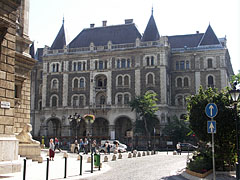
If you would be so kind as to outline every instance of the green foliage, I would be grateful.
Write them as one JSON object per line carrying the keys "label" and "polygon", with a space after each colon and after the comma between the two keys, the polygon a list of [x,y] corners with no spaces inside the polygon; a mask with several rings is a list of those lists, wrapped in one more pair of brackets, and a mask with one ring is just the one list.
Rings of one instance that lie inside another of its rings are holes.
{"label": "green foliage", "polygon": [[176,116],[174,116],[172,121],[169,122],[163,130],[163,134],[167,136],[176,143],[177,142],[182,142],[190,140],[191,130],[188,126],[187,122],[183,120],[179,120]]}
{"label": "green foliage", "polygon": [[206,149],[205,151],[200,152],[193,156],[193,157],[188,164],[187,167],[189,170],[200,173],[204,173],[211,169],[212,169],[212,160],[211,151],[210,151]]}
{"label": "green foliage", "polygon": [[159,100],[156,97],[157,94],[156,93],[152,93],[148,92],[142,96],[138,96],[133,100],[130,103],[130,105],[132,109],[132,111],[135,110],[139,117],[139,119],[144,120],[141,122],[137,122],[141,120],[137,120],[136,125],[136,127],[139,131],[144,132],[140,130],[142,128],[144,128],[145,131],[143,131],[150,136],[150,132],[152,132],[155,125],[156,125],[157,121],[157,119],[155,113],[158,109],[156,106],[157,104],[155,103]]}
{"label": "green foliage", "polygon": [[232,102],[230,97],[227,91],[223,91],[219,92],[215,89],[215,90],[210,89],[204,90],[200,86],[199,93],[195,95],[188,98],[188,118],[190,123],[190,127],[194,132],[198,138],[204,142],[211,142],[211,134],[207,134],[207,121],[211,119],[206,116],[205,112],[205,108],[208,103],[215,103],[218,108],[218,114],[214,119],[216,122],[217,131],[214,138],[215,140],[215,150],[216,156],[218,163],[219,166],[223,166],[225,161],[227,162],[234,157],[236,136],[234,115],[234,111],[231,107]]}
{"label": "green foliage", "polygon": [[240,83],[240,70],[237,72],[239,73],[233,76],[232,75],[231,84],[232,86],[234,81],[235,82]]}

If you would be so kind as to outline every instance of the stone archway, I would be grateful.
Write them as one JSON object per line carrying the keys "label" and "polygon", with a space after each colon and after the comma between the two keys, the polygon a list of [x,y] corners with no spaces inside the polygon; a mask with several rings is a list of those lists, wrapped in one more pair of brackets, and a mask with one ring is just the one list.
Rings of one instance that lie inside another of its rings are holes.
{"label": "stone archway", "polygon": [[109,124],[108,120],[107,120],[103,118],[99,117],[98,119],[97,117],[92,125],[92,136],[102,136],[106,137],[109,136]]}
{"label": "stone archway", "polygon": [[119,141],[124,142],[126,141],[125,138],[126,140],[127,131],[131,131],[132,129],[132,123],[130,119],[130,118],[123,116],[125,117],[120,117],[116,119],[115,124],[115,135],[116,139],[121,140]]}
{"label": "stone archway", "polygon": [[47,136],[58,137],[62,136],[61,135],[61,122],[59,118],[53,117],[48,120],[46,126],[47,124]]}

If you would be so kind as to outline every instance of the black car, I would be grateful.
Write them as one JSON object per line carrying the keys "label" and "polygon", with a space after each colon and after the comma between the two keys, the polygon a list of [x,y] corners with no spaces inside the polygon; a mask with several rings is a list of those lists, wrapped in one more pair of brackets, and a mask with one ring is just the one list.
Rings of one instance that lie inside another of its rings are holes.
{"label": "black car", "polygon": [[195,146],[189,143],[180,143],[181,150],[184,151],[188,150],[192,151],[197,149],[197,146]]}

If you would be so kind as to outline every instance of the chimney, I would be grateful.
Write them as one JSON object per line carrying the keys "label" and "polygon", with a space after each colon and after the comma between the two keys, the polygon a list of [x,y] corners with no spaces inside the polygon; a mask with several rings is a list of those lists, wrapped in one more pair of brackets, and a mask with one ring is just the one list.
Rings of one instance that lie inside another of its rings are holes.
{"label": "chimney", "polygon": [[94,25],[96,24],[90,24],[90,28],[94,28]]}
{"label": "chimney", "polygon": [[125,19],[125,24],[129,24],[133,23],[133,19]]}
{"label": "chimney", "polygon": [[102,26],[105,27],[107,26],[107,21],[105,20],[106,21],[102,21]]}
{"label": "chimney", "polygon": [[196,31],[196,34],[199,34],[199,31]]}

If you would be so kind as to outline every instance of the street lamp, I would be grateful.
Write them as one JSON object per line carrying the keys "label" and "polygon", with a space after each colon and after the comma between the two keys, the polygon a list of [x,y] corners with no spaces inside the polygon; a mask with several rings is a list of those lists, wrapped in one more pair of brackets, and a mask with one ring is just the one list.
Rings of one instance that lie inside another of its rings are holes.
{"label": "street lamp", "polygon": [[77,138],[77,128],[82,118],[79,114],[75,113],[74,115],[69,115],[68,118],[70,122],[76,123],[75,126],[75,132],[76,136],[75,134],[76,138]]}
{"label": "street lamp", "polygon": [[239,133],[238,126],[237,111],[237,107],[238,99],[240,94],[240,90],[239,90],[236,88],[237,84],[237,82],[234,82],[233,87],[233,89],[229,91],[230,94],[234,104],[235,117],[236,127],[236,139],[237,143],[236,141],[237,155],[236,171],[236,179],[239,180],[240,177],[239,172],[240,159],[239,144]]}

